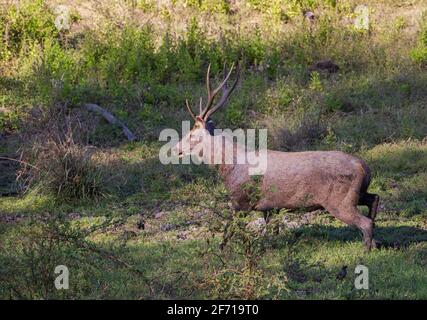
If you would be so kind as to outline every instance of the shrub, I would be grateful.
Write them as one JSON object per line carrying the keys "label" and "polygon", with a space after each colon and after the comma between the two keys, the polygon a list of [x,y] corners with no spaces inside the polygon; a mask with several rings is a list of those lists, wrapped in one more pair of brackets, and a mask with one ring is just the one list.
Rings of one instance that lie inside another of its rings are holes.
{"label": "shrub", "polygon": [[[278,298],[287,288],[287,278],[284,272],[273,275],[269,274],[262,262],[263,257],[269,248],[275,245],[273,238],[283,226],[282,221],[283,216],[279,214],[271,219],[267,224],[258,228],[251,226],[252,215],[244,212],[235,212],[226,218],[227,223],[223,233],[223,241],[220,246],[220,250],[212,247],[208,242],[208,250],[201,253],[205,269],[205,275],[198,285],[199,288],[208,289],[209,299],[262,299],[268,297]],[[219,260],[220,264],[212,261],[212,257]],[[284,238],[290,237],[289,233]]]}
{"label": "shrub", "polygon": [[[30,221],[23,221],[15,228],[8,229],[1,234],[0,249],[0,299],[58,299],[103,298],[107,295],[114,296],[118,289],[109,283],[116,277],[121,277],[128,280],[132,273],[137,273],[138,278],[132,279],[137,281],[142,278],[139,270],[135,270],[125,259],[123,250],[115,248],[114,252],[87,239],[96,231],[104,230],[108,227],[120,225],[123,220],[108,218],[100,224],[86,228],[69,220],[65,215],[49,213],[42,216],[36,216]],[[55,285],[55,278],[59,275],[55,273],[55,268],[60,265],[65,265],[69,270],[69,290],[56,290]]]}
{"label": "shrub", "polygon": [[422,65],[427,64],[427,46],[420,45],[418,46],[410,52],[410,56],[414,62],[415,62]]}
{"label": "shrub", "polygon": [[24,189],[36,185],[41,191],[54,192],[58,197],[68,200],[73,199],[92,198],[104,195],[104,189],[101,172],[97,167],[94,157],[95,147],[83,146],[84,132],[88,133],[88,128],[84,129],[79,119],[67,114],[63,107],[54,107],[45,111],[40,109],[33,112],[32,127],[27,129],[22,136],[23,145],[22,150],[22,158],[24,162],[19,174],[19,179]]}
{"label": "shrub", "polygon": [[30,1],[26,0],[14,5],[7,6],[0,14],[0,32],[5,35],[3,41],[5,48],[13,53],[17,53],[27,45],[30,43],[35,42],[40,43],[49,38],[57,38],[59,33],[54,23],[54,16],[43,0]]}
{"label": "shrub", "polygon": [[320,141],[324,137],[326,133],[326,129],[325,125],[318,121],[308,119],[303,120],[293,128],[284,127],[284,126],[277,128],[272,128],[273,134],[273,142],[276,147],[282,150],[289,151],[301,151],[306,150],[313,146],[316,142]]}

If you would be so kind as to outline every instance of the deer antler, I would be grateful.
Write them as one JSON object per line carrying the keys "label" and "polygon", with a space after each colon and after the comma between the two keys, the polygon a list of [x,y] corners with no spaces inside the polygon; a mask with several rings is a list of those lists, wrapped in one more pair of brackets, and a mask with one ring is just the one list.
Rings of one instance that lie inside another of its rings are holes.
{"label": "deer antler", "polygon": [[[215,112],[224,105],[228,97],[234,89],[236,85],[239,78],[239,67],[236,79],[231,88],[227,90],[226,84],[234,68],[234,63],[233,63],[228,73],[224,79],[216,89],[212,90],[210,86],[210,64],[209,64],[206,77],[206,83],[208,100],[205,107],[199,115],[202,119],[206,120]],[[216,96],[221,89],[223,92],[222,96],[218,104],[213,108],[212,107],[213,102]]]}
{"label": "deer antler", "polygon": [[[235,88],[239,79],[240,73],[240,69],[238,65],[237,69],[237,73],[236,78],[234,82],[231,87],[232,88],[227,88],[227,87],[226,83],[232,72],[234,67],[234,63],[233,63],[225,79],[224,80],[217,89],[216,88],[212,95],[214,97],[220,91],[218,90],[222,90],[222,95],[218,103],[212,108],[210,107],[212,103],[212,101],[210,105],[207,112],[206,113],[203,117],[204,120],[206,120],[219,109],[224,106],[228,98]],[[224,72],[225,74],[226,70],[224,67]],[[213,102],[213,97],[212,100]]]}
{"label": "deer antler", "polygon": [[190,107],[188,101],[188,99],[186,99],[185,102],[186,102],[186,106],[190,114],[195,121],[196,121],[196,117]]}
{"label": "deer antler", "polygon": [[[205,121],[214,113],[223,106],[224,106],[229,96],[236,86],[239,79],[240,73],[240,69],[238,65],[237,70],[237,74],[236,79],[230,89],[228,89],[226,84],[234,68],[234,62],[229,71],[226,75],[224,79],[219,85],[216,89],[212,90],[210,86],[210,70],[211,64],[208,65],[206,77],[207,99],[206,107],[203,110],[202,105],[202,98],[200,98],[199,109],[199,115],[196,117],[189,105],[186,99],[186,105],[188,110],[190,114],[194,120],[198,117]],[[214,100],[216,96],[222,89],[222,95],[218,103],[213,107],[212,106]],[[224,74],[226,73],[226,69],[224,65]]]}

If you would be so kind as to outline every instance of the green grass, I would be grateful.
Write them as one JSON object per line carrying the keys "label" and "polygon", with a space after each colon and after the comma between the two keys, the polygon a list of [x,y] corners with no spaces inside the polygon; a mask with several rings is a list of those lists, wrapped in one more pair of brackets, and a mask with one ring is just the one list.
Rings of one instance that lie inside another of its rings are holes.
{"label": "green grass", "polygon": [[[19,192],[18,196],[0,196],[0,298],[92,298],[149,299],[180,298],[335,299],[427,299],[427,235],[427,125],[425,61],[426,31],[425,1],[412,1],[404,6],[399,2],[370,1],[371,27],[369,31],[356,30],[351,22],[356,1],[298,1],[252,0],[233,5],[221,0],[197,1],[175,1],[160,7],[150,0],[137,1],[135,7],[120,7],[112,0],[87,9],[80,1],[66,3],[72,8],[71,30],[59,32],[54,25],[56,1],[27,1],[20,9],[7,5],[0,9],[0,145],[0,156],[17,157],[23,147],[34,147],[31,130],[47,127],[43,117],[56,106],[66,106],[69,113],[86,116],[79,127],[85,138],[75,144],[77,152],[87,145],[96,146],[89,171],[96,169],[103,192],[91,197],[70,198],[38,182],[23,194],[13,180],[14,170],[0,162],[0,192]],[[160,131],[165,128],[180,128],[181,120],[189,120],[184,105],[187,97],[194,105],[205,92],[204,76],[208,63],[212,63],[212,76],[219,78],[222,65],[239,60],[242,68],[241,80],[228,105],[214,120],[220,128],[268,128],[269,147],[283,151],[304,150],[340,150],[359,155],[366,160],[373,172],[371,190],[381,196],[375,236],[381,241],[381,248],[365,254],[359,232],[338,222],[325,212],[317,212],[304,223],[301,215],[282,212],[274,218],[264,235],[241,228],[242,222],[260,217],[255,211],[230,223],[228,198],[224,185],[216,172],[205,166],[163,166],[158,159]],[[120,130],[93,116],[81,112],[80,105],[86,102],[98,103],[112,112],[135,132],[140,141],[125,142]],[[53,289],[53,266],[66,263],[71,269],[70,290],[60,292]],[[369,267],[370,290],[354,290],[354,267],[359,264]],[[337,73],[308,73],[312,63],[329,58],[341,67]],[[220,247],[226,222],[237,231],[222,251]],[[309,9],[315,13],[316,21],[312,24],[304,19],[302,12]],[[344,265],[348,265],[348,276],[341,282],[335,277]],[[290,230],[281,222],[284,215],[299,226]],[[144,230],[136,228],[142,218],[145,225]],[[273,231],[276,224],[282,229],[278,234]],[[117,14],[119,9],[124,11],[126,19]],[[47,159],[44,168],[56,162]]]}
{"label": "green grass", "polygon": [[[83,230],[100,225],[114,216],[125,221],[113,228],[103,228],[88,238],[90,242],[102,248],[106,248],[130,262],[133,267],[143,271],[149,282],[138,280],[139,276],[127,268],[112,265],[107,261],[99,264],[109,266],[105,274],[99,274],[99,269],[91,279],[81,279],[65,297],[84,298],[188,298],[245,297],[296,299],[379,299],[421,299],[427,296],[425,281],[427,226],[425,216],[425,203],[421,203],[421,211],[408,216],[403,213],[411,207],[411,202],[400,201],[400,193],[393,190],[397,188],[404,188],[404,193],[415,194],[425,191],[423,179],[417,180],[418,175],[425,171],[426,150],[424,144],[412,141],[398,144],[388,144],[368,150],[364,155],[375,172],[373,190],[379,193],[385,206],[378,215],[376,230],[377,239],[381,241],[383,247],[368,254],[364,250],[359,232],[335,220],[326,213],[318,214],[310,222],[290,231],[261,240],[266,250],[259,254],[257,265],[262,276],[232,273],[240,268],[244,268],[247,257],[239,253],[240,244],[231,243],[231,251],[222,252],[219,248],[220,236],[219,229],[211,230],[215,226],[220,227],[223,222],[211,208],[227,208],[222,182],[202,175],[202,171],[188,174],[195,177],[188,183],[151,185],[145,189],[123,196],[92,203],[55,204],[48,199],[30,194],[20,199],[3,197],[0,201],[0,210],[2,217],[20,214],[35,219],[47,211],[65,212],[67,217],[76,211],[79,215],[72,225]],[[359,264],[368,266],[370,274],[370,289],[365,291],[354,290],[354,267]],[[131,152],[125,148],[117,151],[128,165],[140,161],[141,154],[152,155],[144,148],[132,147]],[[229,283],[243,284],[246,278],[256,280],[258,290],[250,295],[245,291],[237,289]],[[163,179],[158,166],[140,164],[141,169],[133,171]],[[6,241],[19,225],[26,225],[25,220],[4,224],[1,237]],[[343,265],[349,266],[348,276],[341,282],[335,278]],[[379,182],[390,177],[396,178],[398,186],[385,184],[378,188]],[[136,225],[140,215],[144,216],[146,230],[137,230]],[[289,219],[298,221],[298,215],[292,214]],[[99,286],[91,287],[93,281],[99,281]],[[404,178],[414,183],[401,184]],[[218,255],[222,257],[226,265],[221,265]],[[155,218],[154,214],[161,211],[162,216]],[[79,273],[86,267],[76,267]],[[396,157],[391,161],[386,161],[387,157]],[[224,271],[227,276],[220,278]],[[218,283],[214,279],[224,279]],[[416,199],[422,201],[423,195]]]}

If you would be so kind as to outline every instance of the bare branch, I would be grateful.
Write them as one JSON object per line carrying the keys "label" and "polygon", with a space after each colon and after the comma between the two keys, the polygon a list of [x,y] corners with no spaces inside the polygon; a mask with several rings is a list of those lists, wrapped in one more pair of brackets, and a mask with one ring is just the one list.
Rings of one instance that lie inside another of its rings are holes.
{"label": "bare branch", "polygon": [[82,106],[89,111],[91,111],[99,114],[110,123],[121,127],[124,134],[127,138],[129,141],[133,141],[137,139],[136,137],[124,123],[119,120],[113,115],[110,112],[103,108],[98,105],[91,103],[87,103]]}

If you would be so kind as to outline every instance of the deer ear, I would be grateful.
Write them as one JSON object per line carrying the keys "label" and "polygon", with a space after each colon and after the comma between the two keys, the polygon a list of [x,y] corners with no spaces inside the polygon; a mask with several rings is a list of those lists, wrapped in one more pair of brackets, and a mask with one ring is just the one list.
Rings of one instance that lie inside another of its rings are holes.
{"label": "deer ear", "polygon": [[215,128],[214,122],[210,119],[209,118],[207,122],[205,122],[205,129],[210,133],[213,137]]}

